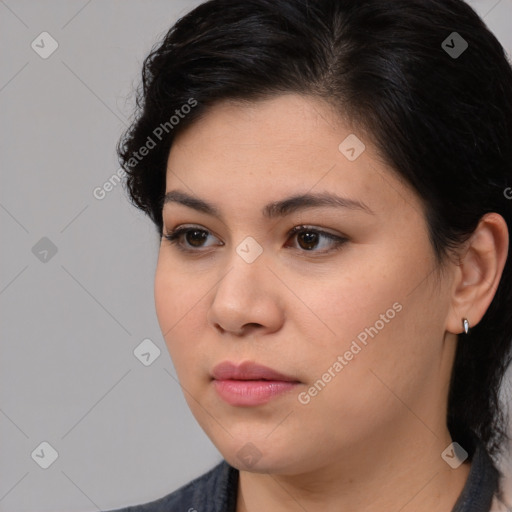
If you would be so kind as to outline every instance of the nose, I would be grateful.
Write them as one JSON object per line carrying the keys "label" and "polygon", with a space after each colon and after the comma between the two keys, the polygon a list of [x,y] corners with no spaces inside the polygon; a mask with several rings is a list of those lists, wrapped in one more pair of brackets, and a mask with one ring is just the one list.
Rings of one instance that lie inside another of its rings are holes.
{"label": "nose", "polygon": [[282,325],[284,319],[283,302],[282,298],[279,294],[282,290],[279,281],[270,270],[262,257],[251,263],[247,263],[235,253],[228,271],[220,281],[214,294],[207,315],[207,320],[210,325],[221,333],[229,333],[236,336],[242,336],[257,332],[260,335],[277,331]]}

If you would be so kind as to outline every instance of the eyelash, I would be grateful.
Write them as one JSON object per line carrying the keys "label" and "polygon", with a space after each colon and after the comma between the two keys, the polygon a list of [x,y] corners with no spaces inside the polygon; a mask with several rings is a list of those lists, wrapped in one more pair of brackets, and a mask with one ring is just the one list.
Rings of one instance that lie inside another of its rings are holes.
{"label": "eyelash", "polygon": [[[314,249],[308,250],[297,248],[301,251],[308,254],[311,253],[318,253],[322,255],[330,253],[339,250],[348,240],[347,238],[339,236],[333,234],[319,229],[304,225],[299,225],[289,230],[287,234],[288,238],[301,232],[313,233],[324,237],[332,241],[334,247],[328,250],[318,251]],[[198,231],[211,234],[208,230],[199,227],[189,226],[175,229],[175,230],[169,233],[164,233],[163,236],[169,243],[175,246],[179,250],[185,253],[193,253],[197,254],[206,251],[200,248],[191,249],[183,247],[181,243],[181,237],[189,232]]]}

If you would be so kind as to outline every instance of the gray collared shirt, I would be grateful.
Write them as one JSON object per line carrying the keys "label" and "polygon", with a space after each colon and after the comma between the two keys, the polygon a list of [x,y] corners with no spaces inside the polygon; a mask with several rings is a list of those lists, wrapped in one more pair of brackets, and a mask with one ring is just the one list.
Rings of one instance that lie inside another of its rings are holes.
{"label": "gray collared shirt", "polygon": [[[236,512],[236,504],[239,472],[224,460],[206,473],[164,497],[145,504],[114,510],[107,512]],[[498,489],[499,474],[486,450],[482,444],[478,444],[472,458],[472,463],[467,481],[451,512],[490,512],[493,498]]]}

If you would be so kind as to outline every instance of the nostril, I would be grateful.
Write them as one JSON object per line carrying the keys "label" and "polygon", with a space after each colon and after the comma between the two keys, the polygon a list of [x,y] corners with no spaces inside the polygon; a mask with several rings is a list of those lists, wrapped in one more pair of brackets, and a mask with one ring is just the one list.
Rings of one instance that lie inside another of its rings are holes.
{"label": "nostril", "polygon": [[257,328],[262,327],[262,325],[258,323],[249,323],[245,325],[244,328],[248,328],[249,326],[253,327],[253,326]]}
{"label": "nostril", "polygon": [[220,324],[216,323],[215,326],[222,334],[229,332],[235,335],[236,336],[241,336],[246,334],[252,330],[257,329],[262,327],[262,324],[252,322],[250,323],[244,324],[244,326],[240,329],[236,331],[223,328]]}

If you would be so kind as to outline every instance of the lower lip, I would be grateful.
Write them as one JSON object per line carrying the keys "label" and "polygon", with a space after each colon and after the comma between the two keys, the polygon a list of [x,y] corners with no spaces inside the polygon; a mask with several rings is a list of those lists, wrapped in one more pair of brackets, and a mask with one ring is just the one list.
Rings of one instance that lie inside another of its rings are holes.
{"label": "lower lip", "polygon": [[214,386],[221,398],[231,405],[236,406],[253,406],[263,404],[275,397],[288,391],[296,387],[298,382],[256,380],[252,381],[248,380],[213,380]]}

